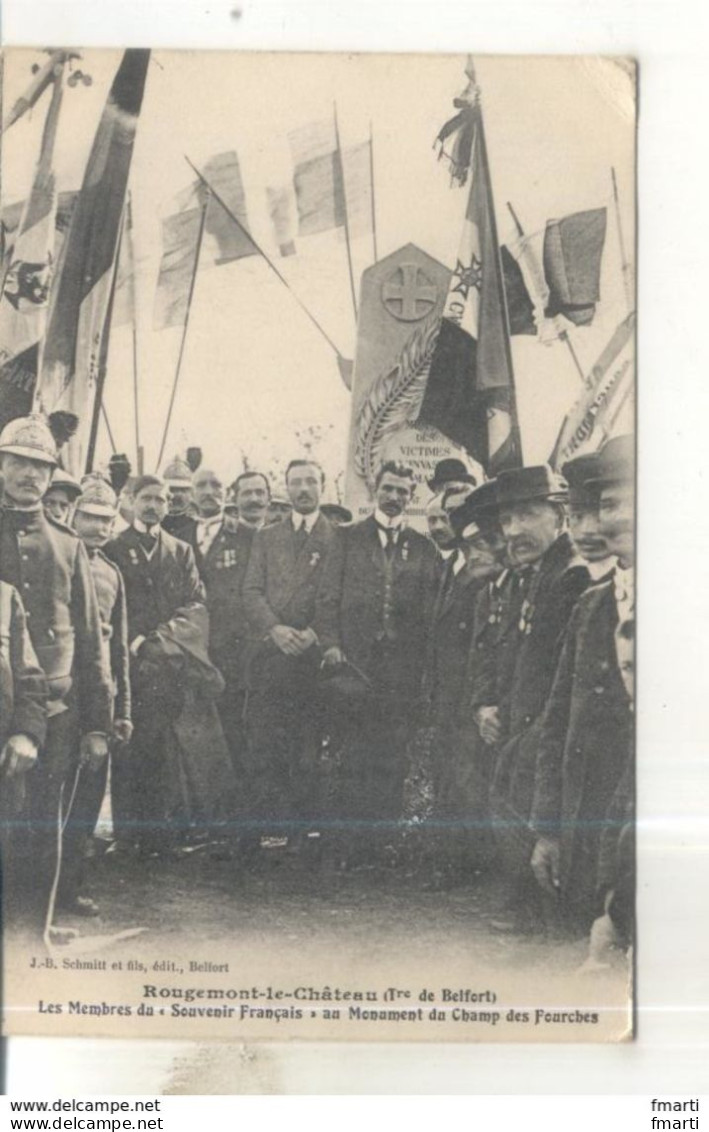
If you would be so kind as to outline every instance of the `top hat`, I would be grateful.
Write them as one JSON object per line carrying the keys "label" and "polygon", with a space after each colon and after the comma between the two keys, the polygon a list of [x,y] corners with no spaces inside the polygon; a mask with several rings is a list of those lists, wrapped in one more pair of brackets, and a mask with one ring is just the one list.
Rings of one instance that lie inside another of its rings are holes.
{"label": "top hat", "polygon": [[496,497],[498,507],[537,500],[545,500],[549,502],[565,502],[568,498],[568,486],[564,478],[544,464],[508,470],[499,473],[496,482]]}
{"label": "top hat", "polygon": [[610,438],[597,454],[597,468],[594,476],[589,482],[599,487],[606,484],[622,482],[633,482],[635,477],[635,443],[633,435],[628,434]]}
{"label": "top hat", "polygon": [[447,484],[453,482],[460,482],[469,483],[475,486],[478,481],[470,472],[462,460],[455,458],[447,458],[440,461],[435,465],[433,477],[428,482],[429,489],[436,494]]}

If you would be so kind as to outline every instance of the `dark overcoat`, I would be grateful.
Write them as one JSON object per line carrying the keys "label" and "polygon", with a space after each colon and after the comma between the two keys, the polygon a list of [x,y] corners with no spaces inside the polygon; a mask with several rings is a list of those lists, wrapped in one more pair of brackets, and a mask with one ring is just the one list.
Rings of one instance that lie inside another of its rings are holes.
{"label": "dark overcoat", "polygon": [[616,817],[610,817],[612,804],[632,756],[633,732],[632,708],[617,665],[615,635],[618,619],[612,581],[590,588],[580,599],[570,619],[549,699],[540,727],[531,825],[542,835],[561,838],[563,888],[577,904],[592,896],[597,883],[600,847],[606,833],[612,838]]}

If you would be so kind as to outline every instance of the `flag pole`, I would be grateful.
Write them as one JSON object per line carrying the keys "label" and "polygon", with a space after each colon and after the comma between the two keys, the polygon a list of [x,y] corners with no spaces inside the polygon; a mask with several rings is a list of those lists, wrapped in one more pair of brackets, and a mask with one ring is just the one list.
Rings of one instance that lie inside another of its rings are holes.
{"label": "flag pole", "polygon": [[349,222],[344,175],[344,165],[340,140],[336,101],[333,106],[337,161],[339,170],[342,193],[343,213],[346,243],[350,286],[355,322],[357,321],[358,314],[351,247]]}
{"label": "flag pole", "polygon": [[201,182],[229,217],[249,240],[257,252],[292,296],[298,305],[338,357],[342,356],[336,345],[312,313],[300,298],[273,262],[211,184],[185,154],[185,159],[187,163]]}
{"label": "flag pole", "polygon": [[611,166],[614,206],[622,266],[622,276],[627,307],[629,314],[634,308],[634,300],[631,282],[631,267],[627,257],[621,218],[617,182],[615,168]]}
{"label": "flag pole", "polygon": [[156,471],[160,467],[166,444],[184,355],[186,340],[202,244],[204,235],[208,207],[211,193],[208,186],[208,191],[202,207],[202,211],[188,296],[186,312],[176,369],[169,406],[156,465]]}
{"label": "flag pole", "polygon": [[373,129],[371,120],[370,119],[369,128],[370,171],[371,218],[373,243],[374,263],[378,262],[377,238],[376,219],[375,194],[374,168],[373,145]]}
{"label": "flag pole", "polygon": [[[560,328],[555,315],[553,320],[558,330],[558,337],[566,345],[577,372],[584,384],[588,386],[588,380],[567,330],[564,328]],[[536,259],[529,244],[525,242],[524,249],[529,264],[537,279],[542,274],[542,270]],[[525,233],[512,204],[508,201],[507,206],[515,225],[518,236],[522,241],[526,241]]]}
{"label": "flag pole", "polygon": [[118,267],[125,224],[125,212],[124,218],[121,226],[114,259],[110,291],[108,298],[99,351],[96,386],[85,468],[87,473],[92,471],[94,462],[100,416],[103,408],[103,396],[107,371],[108,353],[111,323],[118,275]]}
{"label": "flag pole", "polygon": [[105,406],[102,400],[101,405],[101,413],[107,432],[112,451],[115,456],[117,450],[111,427]]}
{"label": "flag pole", "polygon": [[136,456],[136,464],[139,474],[142,474],[139,417],[138,351],[137,346],[137,320],[135,286],[135,262],[132,233],[133,229],[132,196],[129,190],[127,197],[127,239],[129,254],[131,302],[132,340],[133,398],[134,404],[134,429]]}
{"label": "flag pole", "polygon": [[[490,222],[493,246],[496,251],[498,263],[497,277],[499,286],[499,298],[506,325],[506,332],[503,336],[510,380],[509,394],[510,404],[511,434],[515,441],[517,450],[523,464],[523,449],[517,409],[516,391],[509,328],[509,318],[500,255],[500,250],[494,207],[490,208]],[[477,120],[476,125],[479,132],[481,163],[489,202],[494,202],[488,159],[482,111],[482,107],[478,101],[476,116]],[[472,82],[476,82],[473,58],[469,56],[467,72]]]}

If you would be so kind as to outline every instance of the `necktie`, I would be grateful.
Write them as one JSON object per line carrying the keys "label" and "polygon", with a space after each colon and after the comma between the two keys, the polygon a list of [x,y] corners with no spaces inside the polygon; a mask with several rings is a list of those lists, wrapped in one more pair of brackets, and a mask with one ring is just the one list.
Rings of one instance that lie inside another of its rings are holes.
{"label": "necktie", "polygon": [[308,536],[308,532],[305,524],[305,520],[301,519],[300,526],[294,531],[294,538],[296,553],[296,555],[299,555]]}
{"label": "necktie", "polygon": [[138,532],[139,541],[143,549],[149,554],[154,550],[157,542],[157,537],[149,531]]}

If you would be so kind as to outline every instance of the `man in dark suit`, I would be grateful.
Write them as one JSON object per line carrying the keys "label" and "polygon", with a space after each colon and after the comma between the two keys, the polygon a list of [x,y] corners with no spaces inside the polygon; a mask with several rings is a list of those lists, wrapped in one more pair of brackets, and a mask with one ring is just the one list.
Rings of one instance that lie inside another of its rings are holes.
{"label": "man in dark suit", "polygon": [[508,669],[511,677],[493,717],[487,720],[490,730],[496,729],[495,741],[499,744],[491,785],[491,803],[502,859],[510,882],[516,914],[512,920],[496,922],[500,930],[525,931],[544,927],[544,917],[529,865],[531,850],[528,824],[533,800],[535,769],[541,722],[556,668],[563,634],[578,598],[590,582],[588,572],[581,559],[577,557],[566,529],[567,483],[543,464],[500,473],[495,484],[501,529],[518,576],[521,599],[516,633],[509,634],[508,649],[513,654]]}
{"label": "man in dark suit", "polygon": [[317,636],[313,626],[316,596],[335,533],[330,523],[320,514],[319,504],[325,477],[320,466],[309,459],[292,460],[286,469],[286,486],[293,510],[281,523],[262,529],[255,534],[243,588],[244,609],[256,644],[250,661],[247,714],[253,799],[252,810],[265,831],[295,832],[295,827],[305,827],[317,820],[319,808],[317,762],[321,737],[322,713],[317,678],[320,656]]}
{"label": "man in dark suit", "polygon": [[171,724],[182,709],[183,691],[168,665],[163,663],[158,648],[161,632],[177,615],[187,620],[195,608],[204,607],[206,596],[191,547],[168,534],[160,525],[166,510],[166,489],[161,479],[151,475],[138,477],[133,489],[134,516],[132,525],[106,546],[106,555],[121,570],[126,590],[134,729],[129,758],[117,764],[126,774],[124,797],[130,796],[129,807],[136,838],[147,851],[160,851],[172,842],[167,805]]}
{"label": "man in dark suit", "polygon": [[360,852],[366,844],[372,850],[379,830],[387,840],[402,813],[407,743],[416,720],[436,581],[436,552],[430,540],[405,525],[404,517],[415,490],[412,470],[389,461],[382,465],[375,482],[376,507],[373,514],[363,521],[339,529],[326,568],[318,600],[316,627],[324,653],[324,668],[336,670],[332,686],[343,685],[342,677],[354,676],[362,699],[350,711],[341,764],[341,815],[360,824]]}
{"label": "man in dark suit", "polygon": [[[3,505],[0,514],[0,578],[21,593],[33,648],[48,681],[46,740],[29,784],[28,811],[33,830],[34,848],[27,861],[31,864],[32,918],[35,929],[51,922],[51,895],[58,872],[57,820],[64,821],[63,870],[70,876],[76,863],[71,859],[78,843],[71,836],[71,799],[80,775],[101,766],[108,754],[108,735],[111,723],[111,689],[104,662],[98,606],[86,551],[74,531],[44,515],[41,503],[58,457],[50,429],[41,417],[32,416],[11,421],[0,435],[0,466],[4,479]],[[65,911],[78,914],[96,911],[91,902],[60,888]]]}
{"label": "man in dark suit", "polygon": [[[485,825],[487,817],[487,754],[465,702],[466,676],[476,620],[475,612],[479,596],[489,579],[500,574],[498,534],[485,522],[484,507],[487,485],[471,491],[465,500],[447,514],[448,492],[434,499],[427,508],[431,536],[447,537],[448,530],[454,543],[440,551],[446,555],[434,605],[424,681],[424,694],[432,727],[433,820],[444,827],[438,839],[433,881],[436,885],[458,881],[489,856],[489,838]],[[457,503],[459,497],[455,488],[452,494]]]}
{"label": "man in dark suit", "polygon": [[[569,623],[539,737],[532,822],[539,836],[532,858],[532,868],[543,890],[561,896],[569,927],[587,933],[594,918],[603,914],[602,892],[614,886],[609,879],[609,841],[618,841],[617,800],[627,789],[633,753],[632,685],[625,662],[632,661],[634,610],[631,579],[634,557],[633,534],[633,454],[631,437],[609,441],[599,456],[587,462],[587,488],[601,504],[600,527],[609,549],[618,555],[618,565],[612,578],[591,588],[580,598]],[[626,819],[621,805],[620,824]],[[601,884],[598,873],[603,858]]]}
{"label": "man in dark suit", "polygon": [[209,647],[211,659],[224,677],[225,689],[217,704],[225,734],[244,795],[244,801],[250,792],[243,720],[245,702],[247,648],[249,634],[243,599],[243,585],[254,536],[263,524],[270,494],[270,484],[262,473],[248,471],[237,477],[231,489],[230,502],[237,510],[237,525],[232,528],[224,516],[204,553],[195,547],[197,565],[205,587],[210,621]]}

